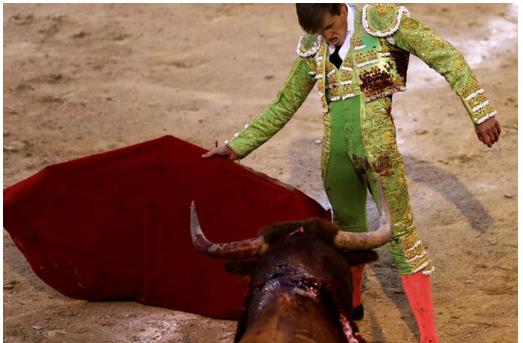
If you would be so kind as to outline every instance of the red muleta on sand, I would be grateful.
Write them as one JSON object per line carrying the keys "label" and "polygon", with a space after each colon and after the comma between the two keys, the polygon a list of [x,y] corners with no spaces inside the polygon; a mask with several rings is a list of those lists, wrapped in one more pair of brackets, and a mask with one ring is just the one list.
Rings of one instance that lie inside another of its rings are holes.
{"label": "red muleta on sand", "polygon": [[115,150],[46,167],[38,173],[4,190],[4,226],[37,275],[49,285],[66,296],[94,301],[113,300],[134,300],[139,302],[219,318],[238,319],[246,290],[246,282],[224,272],[222,261],[213,260],[197,251],[192,244],[190,233],[190,204],[193,199],[198,205],[199,219],[209,238],[216,242],[236,241],[252,237],[261,227],[281,221],[299,220],[315,217],[330,218],[330,213],[309,197],[297,190],[229,161],[217,158],[207,160],[200,157],[207,150],[171,136],[166,136],[154,140]]}

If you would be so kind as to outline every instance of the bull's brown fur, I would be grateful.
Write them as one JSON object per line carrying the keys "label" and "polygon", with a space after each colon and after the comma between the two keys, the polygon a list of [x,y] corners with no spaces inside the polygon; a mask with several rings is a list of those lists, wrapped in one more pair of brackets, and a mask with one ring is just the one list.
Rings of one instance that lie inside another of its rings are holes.
{"label": "bull's brown fur", "polygon": [[[354,336],[349,323],[352,315],[352,279],[349,265],[365,263],[375,260],[377,256],[375,252],[363,250],[383,245],[391,236],[391,223],[390,210],[380,187],[380,208],[382,212],[379,229],[374,232],[357,234],[339,231],[338,225],[319,219],[279,223],[263,229],[258,237],[242,241],[216,244],[208,241],[199,225],[194,203],[191,204],[191,237],[196,247],[211,256],[234,259],[236,263],[227,265],[228,269],[244,274],[250,273],[250,290],[245,303],[245,310],[239,322],[235,342],[247,343],[266,342],[277,343],[298,342],[347,343],[347,336]],[[245,264],[237,263],[238,259],[248,259]]]}
{"label": "bull's brown fur", "polygon": [[[235,341],[238,342],[241,338],[241,343],[259,343],[263,342],[292,343],[304,341],[313,342],[342,342],[346,340],[342,331],[339,327],[338,320],[332,313],[336,313],[335,307],[329,306],[320,307],[314,299],[290,295],[284,290],[281,289],[271,294],[267,301],[267,306],[262,309],[258,315],[257,320],[250,324],[249,330]],[[315,330],[310,330],[312,325]]]}
{"label": "bull's brown fur", "polygon": [[247,343],[262,342],[280,343],[291,342],[347,342],[340,323],[340,315],[350,318],[352,309],[352,283],[348,265],[374,261],[378,255],[373,251],[363,251],[343,252],[335,248],[333,240],[338,231],[338,226],[319,218],[306,221],[290,222],[281,223],[262,229],[261,234],[270,246],[269,251],[257,261],[251,259],[244,265],[238,262],[228,264],[228,268],[242,273],[251,272],[250,291],[245,302],[245,311],[238,325],[235,342]]}
{"label": "bull's brown fur", "polygon": [[260,235],[264,237],[265,242],[271,245],[284,238],[302,226],[305,232],[305,233],[310,235],[331,245],[335,236],[339,232],[339,227],[334,224],[318,218],[312,218],[314,219],[299,221],[293,221],[283,222],[265,227],[260,230]]}
{"label": "bull's brown fur", "polygon": [[[279,223],[262,228],[259,235],[264,237],[265,242],[272,245],[288,236],[302,226],[304,229],[304,233],[328,244],[333,244],[333,240],[339,230],[339,226],[330,222],[317,218],[300,221],[288,221]],[[230,261],[225,264],[225,270],[239,276],[250,276],[255,269],[258,258],[251,258],[238,261]],[[351,265],[356,265],[369,262],[376,261],[378,257],[377,253],[372,250],[347,251],[338,249],[338,252],[345,257],[346,261]]]}

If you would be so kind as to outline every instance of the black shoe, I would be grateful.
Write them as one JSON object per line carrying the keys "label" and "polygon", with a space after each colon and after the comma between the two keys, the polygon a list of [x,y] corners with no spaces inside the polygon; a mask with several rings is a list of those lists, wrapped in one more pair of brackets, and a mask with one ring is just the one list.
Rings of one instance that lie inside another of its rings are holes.
{"label": "black shoe", "polygon": [[362,320],[364,316],[364,308],[362,304],[352,310],[352,320]]}

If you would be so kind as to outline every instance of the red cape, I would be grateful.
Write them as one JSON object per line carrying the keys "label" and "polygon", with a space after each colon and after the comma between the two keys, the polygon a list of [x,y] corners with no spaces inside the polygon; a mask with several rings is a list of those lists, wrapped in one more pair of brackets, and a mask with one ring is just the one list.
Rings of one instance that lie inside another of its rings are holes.
{"label": "red cape", "polygon": [[209,239],[220,243],[253,237],[261,227],[280,221],[319,217],[330,218],[330,214],[305,194],[245,168],[238,164],[220,158],[202,159],[201,155],[207,150],[170,136],[166,136],[151,141],[47,167],[38,173],[4,190],[4,226],[27,259],[36,274],[48,284],[66,296],[89,300],[130,300],[213,317],[233,319],[239,315],[246,289],[246,283],[223,271],[223,261],[215,260],[196,251],[190,239],[190,201],[195,200],[201,225]]}

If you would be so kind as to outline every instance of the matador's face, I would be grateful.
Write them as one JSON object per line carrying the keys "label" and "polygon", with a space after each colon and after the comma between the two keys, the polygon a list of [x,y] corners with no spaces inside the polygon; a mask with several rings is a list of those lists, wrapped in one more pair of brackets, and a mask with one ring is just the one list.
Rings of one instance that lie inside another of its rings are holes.
{"label": "matador's face", "polygon": [[347,16],[348,12],[347,8],[345,4],[340,4],[340,15],[333,15],[328,12],[325,14],[323,22],[323,28],[320,33],[328,43],[333,45],[338,46],[342,45],[345,39],[346,34],[347,30]]}

